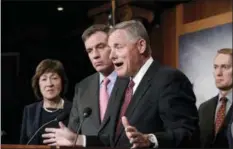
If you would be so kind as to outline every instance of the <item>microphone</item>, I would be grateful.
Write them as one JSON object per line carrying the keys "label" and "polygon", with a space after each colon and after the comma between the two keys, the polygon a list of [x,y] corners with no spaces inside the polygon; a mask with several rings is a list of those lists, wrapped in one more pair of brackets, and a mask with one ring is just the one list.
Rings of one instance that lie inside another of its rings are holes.
{"label": "microphone", "polygon": [[85,119],[89,117],[91,115],[92,111],[93,110],[89,107],[85,107],[87,108],[84,108],[83,113],[83,119],[82,119],[78,128],[76,132],[77,136],[76,135],[75,140],[73,146],[75,146],[77,141],[79,132]]}
{"label": "microphone", "polygon": [[26,145],[30,145],[29,144],[35,137],[39,132],[40,130],[49,124],[53,122],[58,122],[64,120],[68,115],[69,117],[69,112],[63,112],[54,119],[48,122],[47,122],[37,129],[37,130],[30,139],[27,143]]}

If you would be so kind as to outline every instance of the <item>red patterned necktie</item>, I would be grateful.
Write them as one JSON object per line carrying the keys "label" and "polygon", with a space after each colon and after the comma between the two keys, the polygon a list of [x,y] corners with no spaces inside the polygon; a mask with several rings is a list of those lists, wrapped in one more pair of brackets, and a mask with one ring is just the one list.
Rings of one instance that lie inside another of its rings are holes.
{"label": "red patterned necktie", "polygon": [[215,135],[217,134],[222,125],[224,121],[226,108],[227,98],[225,97],[223,97],[220,99],[221,105],[218,111],[217,111],[215,123]]}
{"label": "red patterned necktie", "polygon": [[100,107],[100,114],[101,122],[104,118],[104,116],[107,108],[109,97],[107,90],[107,86],[110,81],[108,78],[105,78],[102,83],[102,85],[100,89],[99,105]]}
{"label": "red patterned necktie", "polygon": [[124,116],[125,113],[130,102],[133,95],[133,87],[135,84],[133,80],[130,80],[130,81],[127,88],[125,92],[125,96],[124,101],[122,105],[120,114],[117,125],[117,129],[116,130],[117,134],[121,133],[119,131],[121,123],[121,117]]}

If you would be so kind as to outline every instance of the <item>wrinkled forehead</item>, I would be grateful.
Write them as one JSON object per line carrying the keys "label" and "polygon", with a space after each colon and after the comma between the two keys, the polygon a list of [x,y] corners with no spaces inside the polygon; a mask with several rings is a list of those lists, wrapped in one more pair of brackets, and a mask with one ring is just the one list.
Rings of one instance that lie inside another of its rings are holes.
{"label": "wrinkled forehead", "polygon": [[219,53],[221,54],[217,54],[214,60],[214,64],[217,65],[232,65],[232,56],[229,54],[223,54]]}
{"label": "wrinkled forehead", "polygon": [[85,42],[85,44],[84,42],[86,48],[94,47],[99,44],[102,43],[108,44],[107,43],[107,33],[100,31],[98,31],[88,37]]}
{"label": "wrinkled forehead", "polygon": [[125,29],[117,29],[114,31],[110,34],[109,33],[108,42],[109,44],[120,43],[131,42],[133,38],[129,32]]}

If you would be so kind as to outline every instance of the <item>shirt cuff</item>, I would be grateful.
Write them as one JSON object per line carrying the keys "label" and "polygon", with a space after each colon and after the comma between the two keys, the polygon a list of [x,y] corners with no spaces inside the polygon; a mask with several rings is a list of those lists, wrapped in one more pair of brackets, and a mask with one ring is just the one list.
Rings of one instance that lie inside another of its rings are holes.
{"label": "shirt cuff", "polygon": [[79,145],[83,147],[86,147],[86,136],[84,135],[78,135],[78,137],[77,144],[75,145]]}
{"label": "shirt cuff", "polygon": [[147,134],[149,135],[149,139],[152,144],[154,144],[153,147],[154,148],[158,148],[159,144],[158,145],[158,141],[155,135],[153,134]]}

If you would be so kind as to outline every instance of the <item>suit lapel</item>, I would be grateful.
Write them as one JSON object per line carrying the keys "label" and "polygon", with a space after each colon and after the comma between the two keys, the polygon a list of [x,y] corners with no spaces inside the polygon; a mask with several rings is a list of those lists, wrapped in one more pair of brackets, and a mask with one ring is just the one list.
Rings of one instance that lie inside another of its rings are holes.
{"label": "suit lapel", "polygon": [[[40,102],[36,105],[35,114],[33,125],[32,135],[37,131],[40,126],[38,125],[40,125],[40,121],[41,109],[43,105],[43,101]],[[34,139],[34,142],[32,139],[33,142],[38,143],[39,139],[37,134]]]}
{"label": "suit lapel", "polygon": [[92,113],[90,117],[90,118],[95,126],[97,127],[95,128],[99,128],[100,124],[100,120],[99,107],[99,75],[97,72],[93,77],[93,79],[92,79],[90,84],[86,90],[82,98],[83,98],[84,103],[83,106],[84,104],[83,110],[86,107],[90,107],[92,109]]}
{"label": "suit lapel", "polygon": [[110,117],[114,119],[114,121],[115,121],[116,116],[112,116],[114,110],[111,110],[114,109],[117,111],[119,111],[120,106],[121,108],[121,103],[123,98],[122,98],[124,94],[124,92],[128,84],[129,80],[128,78],[117,78],[117,80],[116,81],[110,97],[108,105],[104,119],[100,127],[100,130],[99,131],[104,128],[104,127],[107,123],[109,121]]}
{"label": "suit lapel", "polygon": [[[140,102],[142,102],[143,97],[145,94],[149,89],[151,85],[151,80],[154,76],[158,69],[159,65],[158,63],[154,61],[149,68],[143,77],[136,90],[134,94],[126,111],[125,115],[128,119],[130,123],[131,122],[133,118],[133,114],[135,109],[136,109]],[[120,130],[120,135],[117,137],[120,137],[123,132],[123,126],[121,123]]]}
{"label": "suit lapel", "polygon": [[215,128],[215,114],[218,98],[218,96],[216,96],[212,99],[214,100],[210,100],[210,104],[208,108],[209,113],[210,114],[206,116],[210,118],[210,120],[207,120],[206,123],[206,128],[209,128],[211,135],[212,136],[216,135],[214,134]]}
{"label": "suit lapel", "polygon": [[42,101],[38,103],[35,110],[36,110],[35,113],[34,123],[33,126],[34,124],[34,128],[33,132],[35,132],[39,127],[39,123],[40,119],[41,109],[43,105],[43,102]]}

